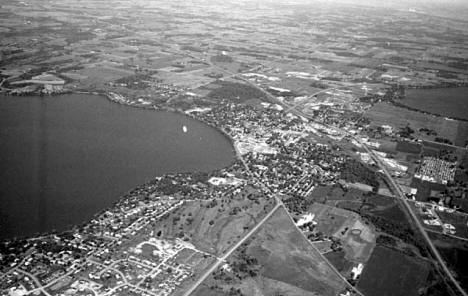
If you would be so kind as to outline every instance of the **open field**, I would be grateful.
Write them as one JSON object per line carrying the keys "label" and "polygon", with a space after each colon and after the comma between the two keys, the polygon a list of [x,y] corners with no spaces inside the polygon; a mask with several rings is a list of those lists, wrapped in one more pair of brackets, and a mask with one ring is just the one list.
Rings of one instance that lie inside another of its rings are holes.
{"label": "open field", "polygon": [[421,152],[421,145],[416,143],[405,141],[398,141],[396,148],[397,151],[408,153],[416,154],[420,154]]}
{"label": "open field", "polygon": [[234,100],[236,102],[244,102],[253,99],[267,100],[266,95],[259,90],[249,85],[243,83],[222,81],[214,83],[221,86],[211,91],[208,95],[208,97],[220,99]]}
{"label": "open field", "polygon": [[416,200],[421,201],[426,201],[430,198],[431,190],[440,191],[444,191],[446,188],[446,186],[442,184],[435,183],[421,180],[422,179],[414,178],[413,179],[410,186],[417,189],[418,191],[416,195]]}
{"label": "open field", "polygon": [[468,88],[462,87],[458,88],[447,88],[425,89],[407,89],[405,98],[398,102],[406,106],[420,110],[453,118],[459,118],[468,120]]}
{"label": "open field", "polygon": [[468,259],[468,242],[459,240],[444,236],[440,234],[430,233],[430,236],[436,246],[444,259],[447,262],[448,266],[456,276],[462,286],[466,289],[468,288],[468,266],[466,263]]}
{"label": "open field", "polygon": [[309,208],[309,212],[315,215],[314,221],[317,222],[316,229],[321,232],[326,236],[334,237],[339,239],[346,253],[346,259],[351,261],[363,263],[367,261],[375,245],[376,236],[373,229],[361,221],[361,220],[358,214],[342,209],[315,203]]}
{"label": "open field", "polygon": [[342,251],[333,251],[325,254],[324,255],[324,256],[340,273],[345,274],[349,274],[352,268],[355,264],[346,259],[346,252]]}
{"label": "open field", "polygon": [[425,284],[430,267],[428,263],[422,260],[407,256],[402,253],[383,247],[377,246],[370,259],[365,267],[358,283],[358,287],[365,295],[372,296],[415,296],[419,295],[417,290]]}
{"label": "open field", "polygon": [[321,256],[299,232],[294,226],[284,210],[280,208],[258,232],[253,239],[240,248],[228,259],[227,266],[217,271],[198,289],[194,295],[204,296],[208,286],[221,292],[215,295],[224,295],[222,291],[239,290],[245,295],[336,295],[344,290],[346,286],[342,279],[335,274],[326,263]]}
{"label": "open field", "polygon": [[154,230],[155,233],[161,232],[162,237],[171,237],[188,238],[199,249],[212,254],[221,254],[239,239],[243,234],[266,214],[272,202],[265,199],[259,199],[259,203],[254,203],[247,199],[225,198],[225,199],[209,201],[198,201],[188,202],[183,206],[162,220]]}
{"label": "open field", "polygon": [[459,122],[452,120],[447,120],[443,118],[408,110],[404,108],[394,106],[387,103],[377,103],[364,114],[371,120],[373,125],[384,125],[386,124],[394,127],[397,129],[406,127],[407,125],[415,131],[413,135],[421,139],[434,140],[435,136],[430,136],[418,131],[422,128],[427,128],[436,131],[438,137],[443,137],[453,142],[457,139]]}

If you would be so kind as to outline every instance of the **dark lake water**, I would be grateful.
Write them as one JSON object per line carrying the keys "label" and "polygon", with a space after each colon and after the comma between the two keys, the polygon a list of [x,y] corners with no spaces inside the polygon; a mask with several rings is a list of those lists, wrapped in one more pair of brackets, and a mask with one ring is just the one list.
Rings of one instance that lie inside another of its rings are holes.
{"label": "dark lake water", "polygon": [[426,89],[410,89],[406,90],[406,98],[399,101],[401,103],[407,106],[428,112],[448,117],[459,118],[468,120],[468,87],[462,87],[458,88],[448,88]]}
{"label": "dark lake water", "polygon": [[[0,239],[29,235],[54,230],[65,230],[73,225],[87,221],[96,213],[111,205],[130,189],[154,177],[167,173],[193,171],[209,171],[227,166],[234,158],[234,150],[226,137],[213,128],[180,114],[139,109],[115,104],[100,96],[72,94],[53,97],[0,97]],[[188,133],[183,132],[183,125],[187,125]]]}

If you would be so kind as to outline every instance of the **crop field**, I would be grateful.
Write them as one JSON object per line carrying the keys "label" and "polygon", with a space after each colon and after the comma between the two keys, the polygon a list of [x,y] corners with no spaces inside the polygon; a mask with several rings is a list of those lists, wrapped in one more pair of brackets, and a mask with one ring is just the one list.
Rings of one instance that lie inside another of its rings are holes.
{"label": "crop field", "polygon": [[[314,201],[323,203],[327,202],[342,201],[360,201],[364,200],[364,196],[365,192],[356,188],[350,188],[345,192],[341,187],[337,186],[318,186],[311,192],[310,196]],[[356,184],[356,187],[359,187],[359,184]]]}
{"label": "crop field", "polygon": [[311,81],[309,80],[292,77],[282,77],[280,81],[272,83],[269,83],[269,85],[285,89],[294,90],[295,93],[300,94],[313,94],[322,90],[323,89],[316,88],[312,86],[311,85]]}
{"label": "crop field", "polygon": [[265,94],[259,90],[249,85],[242,83],[224,81],[216,83],[219,87],[211,91],[208,96],[211,98],[224,99],[231,100],[235,100],[239,102],[243,102],[254,99],[268,100]]}
{"label": "crop field", "polygon": [[415,296],[419,295],[418,291],[425,283],[430,269],[430,265],[424,261],[384,247],[377,246],[372,254],[370,259],[364,269],[357,286],[365,295],[394,296]]}
{"label": "crop field", "polygon": [[338,251],[334,252],[329,252],[325,254],[324,255],[324,256],[341,274],[345,275],[349,273],[354,264],[346,259],[346,253],[343,251]]}
{"label": "crop field", "polygon": [[466,263],[468,259],[468,243],[460,240],[444,236],[440,234],[430,233],[431,238],[438,249],[441,255],[446,262],[448,266],[454,273],[462,286],[466,289],[468,288],[468,266]]}
{"label": "crop field", "polygon": [[396,148],[397,151],[408,153],[416,154],[420,154],[421,152],[421,145],[416,143],[405,141],[398,141]]}
{"label": "crop field", "polygon": [[209,84],[214,81],[214,79],[203,75],[211,72],[206,69],[201,69],[199,70],[189,71],[185,72],[165,71],[159,71],[157,75],[158,78],[163,80],[164,84],[171,84],[179,87],[183,87],[191,89],[197,88],[203,85]]}
{"label": "crop field", "polygon": [[77,74],[82,77],[87,77],[79,82],[88,85],[99,85],[125,77],[129,76],[135,73],[132,71],[121,69],[107,65],[96,64],[86,68],[72,72],[72,74]]}
{"label": "crop field", "polygon": [[441,184],[434,183],[426,181],[422,181],[421,179],[413,178],[413,179],[410,186],[414,188],[417,188],[418,191],[416,195],[416,200],[421,201],[427,201],[430,196],[431,189],[432,190],[442,191],[446,189],[446,186]]}
{"label": "crop field", "polygon": [[385,219],[388,220],[396,222],[405,221],[406,217],[403,211],[396,205],[392,205],[392,206],[384,208],[384,209],[377,210],[373,210],[372,213],[375,216],[377,216]]}
{"label": "crop field", "polygon": [[377,210],[386,208],[394,204],[394,202],[393,198],[387,196],[379,195],[371,195],[366,197],[365,203],[372,206],[373,208]]}
{"label": "crop field", "polygon": [[425,89],[410,89],[406,90],[406,97],[398,102],[410,107],[435,114],[439,114],[442,116],[446,116],[454,118],[468,119],[467,115],[468,113],[468,99],[467,92],[468,88],[461,87],[459,88],[447,88]]}
{"label": "crop field", "polygon": [[445,138],[453,142],[457,139],[459,122],[452,120],[447,120],[443,118],[408,110],[404,108],[397,107],[387,103],[377,103],[365,113],[365,117],[371,119],[373,125],[379,125],[379,126],[387,124],[392,126],[398,129],[406,127],[408,125],[415,131],[414,135],[423,139],[434,140],[435,136],[428,136],[424,133],[419,132],[419,129],[426,128],[436,131],[438,136]]}
{"label": "crop field", "polygon": [[317,250],[322,254],[326,253],[330,251],[331,251],[332,241],[314,241],[316,242],[312,242],[312,243]]}
{"label": "crop field", "polygon": [[457,131],[457,136],[454,143],[458,146],[465,147],[468,145],[468,122],[460,122]]}

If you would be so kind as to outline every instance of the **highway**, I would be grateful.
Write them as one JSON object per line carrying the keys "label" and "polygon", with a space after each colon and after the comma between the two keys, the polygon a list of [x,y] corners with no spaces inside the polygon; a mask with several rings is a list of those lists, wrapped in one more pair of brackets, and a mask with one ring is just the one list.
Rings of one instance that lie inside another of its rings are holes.
{"label": "highway", "polygon": [[[434,256],[446,275],[452,282],[460,293],[464,296],[468,296],[468,294],[466,293],[452,274],[438,251],[431,240],[407,201],[406,198],[401,189],[388,172],[386,168],[372,151],[362,142],[352,136],[358,143],[360,143],[373,159],[386,176],[398,195],[398,199],[404,206],[414,221],[415,224],[421,233]],[[270,93],[251,81],[240,76],[241,73],[234,73],[217,66],[210,62],[207,63],[213,67],[218,69],[223,72],[228,74],[232,77],[236,77],[262,92],[271,101],[279,104],[286,108],[285,110],[293,111],[298,115],[308,119],[308,120],[315,121],[313,118],[299,110],[297,110],[295,106],[288,105],[280,101]],[[347,135],[347,132],[336,127],[328,126],[324,123],[320,123],[327,127],[336,129]],[[191,295],[186,293],[185,296]],[[196,59],[198,58],[191,56]]]}
{"label": "highway", "polygon": [[[384,174],[394,189],[398,197],[397,200],[400,201],[414,222],[417,228],[421,233],[434,256],[438,263],[442,268],[447,277],[450,279],[460,293],[464,296],[468,296],[461,286],[452,274],[435,246],[422,225],[420,221],[415,214],[409,204],[401,188],[395,181],[391,176],[386,168],[372,150],[367,147],[367,145],[354,136],[350,135],[355,140],[362,146],[375,162],[380,169],[384,172]],[[298,110],[294,109],[298,115],[302,116],[314,122],[314,119],[309,116]],[[327,127],[333,128],[347,135],[349,135],[347,132],[336,127],[329,126]],[[326,126],[326,124],[320,123]]]}
{"label": "highway", "polygon": [[354,139],[360,143],[366,151],[371,157],[374,161],[384,173],[391,185],[395,190],[398,196],[398,199],[405,208],[410,215],[415,224],[425,239],[427,244],[431,250],[435,258],[446,274],[450,279],[459,291],[463,296],[467,296],[468,295],[463,289],[458,282],[454,277],[450,271],[442,257],[430,238],[423,226],[411,207],[399,185],[395,181],[391,176],[385,166],[372,150],[368,148],[365,144],[361,142],[357,139]]}
{"label": "highway", "polygon": [[216,263],[214,264],[199,278],[197,280],[183,295],[188,296],[192,294],[212,272],[213,272],[237,249],[248,239],[271,217],[282,204],[277,203],[273,209],[258,223],[240,240],[225,253],[217,259]]}
{"label": "highway", "polygon": [[[384,172],[384,174],[394,189],[398,197],[397,200],[400,201],[414,222],[417,228],[421,233],[434,256],[438,263],[442,268],[447,277],[450,279],[460,293],[464,296],[468,296],[461,286],[452,274],[435,246],[430,238],[419,220],[407,201],[406,197],[400,187],[391,176],[386,168],[372,150],[367,147],[367,145],[354,136],[350,135],[355,140],[362,146],[375,162],[380,169]],[[308,120],[315,121],[310,116],[294,108],[295,113],[308,119]],[[326,124],[320,123],[321,124],[331,128],[333,128],[347,135],[349,135],[347,131],[342,130],[336,127],[328,126]]]}
{"label": "highway", "polygon": [[[318,95],[318,94],[333,90],[337,90],[338,88],[339,87],[334,87],[332,88],[324,89],[317,92],[309,96],[312,97]],[[290,107],[283,112],[287,113],[296,108],[300,105],[304,103],[302,102],[300,102]]]}

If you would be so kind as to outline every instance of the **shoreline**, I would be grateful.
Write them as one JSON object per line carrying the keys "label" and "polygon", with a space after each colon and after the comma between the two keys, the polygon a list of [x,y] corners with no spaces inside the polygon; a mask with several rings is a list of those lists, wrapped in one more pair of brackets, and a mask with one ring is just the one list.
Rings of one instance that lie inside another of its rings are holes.
{"label": "shoreline", "polygon": [[[100,96],[108,100],[112,103],[134,108],[162,112],[168,112],[182,115],[202,123],[214,129],[225,137],[229,141],[234,156],[232,161],[227,166],[206,172],[209,174],[224,169],[232,164],[239,159],[235,146],[234,139],[222,128],[215,126],[196,117],[190,113],[186,113],[180,109],[172,108],[156,108],[156,106],[147,106],[135,104],[130,104],[123,101],[115,100],[108,92],[90,91],[70,91],[68,92],[44,95],[34,94],[21,95],[22,97],[27,96],[57,96],[71,94],[84,94]],[[158,178],[183,174],[192,174],[200,172],[196,170],[194,171],[185,171],[163,174],[159,176],[154,176],[140,184],[128,190],[124,193],[111,205],[101,210],[93,215],[92,218],[79,224],[70,225],[68,229],[60,231],[54,230],[39,232],[35,234],[22,236],[17,236],[10,238],[0,239],[0,244],[18,241],[36,240],[41,238],[68,233],[84,228],[92,220],[106,212],[116,207],[120,203],[129,198],[129,194],[135,190],[145,187],[151,182]],[[18,95],[5,94],[14,97]]]}

